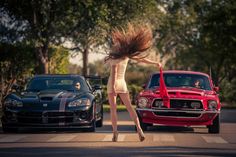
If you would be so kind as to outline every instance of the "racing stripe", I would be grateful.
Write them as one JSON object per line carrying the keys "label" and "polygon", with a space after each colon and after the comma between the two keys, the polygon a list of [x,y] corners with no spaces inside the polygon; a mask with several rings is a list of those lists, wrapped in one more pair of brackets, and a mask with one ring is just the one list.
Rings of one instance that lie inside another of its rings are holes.
{"label": "racing stripe", "polygon": [[[65,112],[65,108],[67,100],[67,99],[70,95],[70,93],[64,93],[66,94],[62,94],[62,96],[59,107],[59,112]],[[64,126],[65,124],[64,120],[63,122],[59,122],[59,126]]]}

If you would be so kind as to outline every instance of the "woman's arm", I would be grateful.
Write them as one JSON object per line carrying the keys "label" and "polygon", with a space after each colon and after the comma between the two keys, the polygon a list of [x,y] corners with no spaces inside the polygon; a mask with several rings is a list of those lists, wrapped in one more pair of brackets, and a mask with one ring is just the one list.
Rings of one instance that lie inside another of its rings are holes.
{"label": "woman's arm", "polygon": [[141,58],[134,57],[130,58],[133,59],[139,62],[142,62],[147,64],[151,64],[158,65],[160,68],[161,66],[162,65],[158,62],[150,60],[146,58]]}
{"label": "woman's arm", "polygon": [[112,75],[111,73],[112,77],[112,82],[111,80],[112,84],[112,88],[113,92],[111,93],[115,93],[116,92],[115,85],[116,80],[117,76],[117,65],[112,65],[111,67],[111,71]]}

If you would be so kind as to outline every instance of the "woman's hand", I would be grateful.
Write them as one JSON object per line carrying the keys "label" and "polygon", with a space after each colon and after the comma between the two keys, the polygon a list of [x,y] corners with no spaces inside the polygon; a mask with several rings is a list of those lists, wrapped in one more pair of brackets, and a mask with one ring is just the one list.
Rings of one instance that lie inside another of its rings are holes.
{"label": "woman's hand", "polygon": [[162,66],[162,64],[158,62],[156,63],[157,67],[157,68],[161,68]]}

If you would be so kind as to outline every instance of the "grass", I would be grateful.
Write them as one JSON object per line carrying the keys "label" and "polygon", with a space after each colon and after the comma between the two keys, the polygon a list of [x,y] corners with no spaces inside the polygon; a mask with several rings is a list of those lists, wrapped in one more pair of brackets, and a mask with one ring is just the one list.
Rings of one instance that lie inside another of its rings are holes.
{"label": "grass", "polygon": [[221,105],[222,109],[236,109],[236,103],[228,103],[222,102],[222,107]]}

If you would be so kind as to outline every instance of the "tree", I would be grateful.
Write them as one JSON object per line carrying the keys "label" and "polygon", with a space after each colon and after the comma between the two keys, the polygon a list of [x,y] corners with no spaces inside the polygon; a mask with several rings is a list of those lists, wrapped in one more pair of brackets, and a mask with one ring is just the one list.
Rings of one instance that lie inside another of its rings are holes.
{"label": "tree", "polygon": [[22,1],[14,0],[4,0],[0,2],[1,6],[1,14],[8,14],[8,15],[12,21],[11,23],[20,23],[22,28],[21,32],[23,33],[17,35],[31,43],[35,48],[34,52],[39,66],[39,71],[36,73],[48,73],[48,67],[50,58],[49,57],[49,52],[48,52],[50,45],[56,44],[60,44],[64,38],[70,35],[73,30],[76,26],[76,22],[79,12],[75,10],[79,10],[79,1],[72,1],[62,0],[58,1],[52,0],[39,0],[41,1],[33,0],[20,0]]}
{"label": "tree", "polygon": [[0,46],[0,56],[1,54],[0,63],[0,70],[1,68],[0,74],[0,78],[1,80],[0,85],[1,89],[0,96],[0,104],[5,96],[7,95],[10,90],[12,86],[16,81],[17,80],[21,80],[23,81],[26,76],[26,75],[30,75],[33,71],[33,66],[35,61],[34,56],[34,54],[30,52],[34,49],[33,48],[32,45],[31,45],[20,43],[11,44],[1,43]]}

